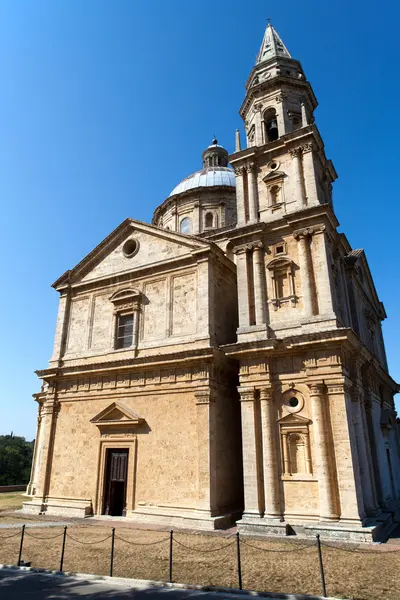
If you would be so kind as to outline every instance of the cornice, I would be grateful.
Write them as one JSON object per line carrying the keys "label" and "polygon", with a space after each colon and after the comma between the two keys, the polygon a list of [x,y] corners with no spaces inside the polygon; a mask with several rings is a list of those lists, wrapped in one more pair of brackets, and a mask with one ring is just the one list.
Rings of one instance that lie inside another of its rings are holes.
{"label": "cornice", "polygon": [[97,374],[130,370],[135,370],[152,369],[177,363],[181,365],[195,363],[199,361],[214,362],[226,361],[227,359],[224,352],[216,348],[210,347],[200,349],[196,349],[154,356],[146,356],[106,361],[99,361],[89,364],[83,360],[82,363],[71,365],[64,364],[60,367],[56,367],[35,371],[36,375],[40,378],[47,380],[63,377],[88,374]]}
{"label": "cornice", "polygon": [[218,200],[219,200],[222,192],[233,195],[236,193],[235,187],[224,185],[216,185],[207,187],[201,186],[182,192],[182,193],[167,197],[153,212],[152,224],[156,227],[155,222],[160,216],[160,213],[162,213],[178,201],[185,201],[189,199],[193,196],[206,195],[210,193],[214,193],[218,194]]}

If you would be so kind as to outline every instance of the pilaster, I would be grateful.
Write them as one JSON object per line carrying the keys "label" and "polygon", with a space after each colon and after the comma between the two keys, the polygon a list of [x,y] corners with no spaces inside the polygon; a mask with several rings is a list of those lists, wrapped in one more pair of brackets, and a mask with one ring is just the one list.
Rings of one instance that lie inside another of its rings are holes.
{"label": "pilaster", "polygon": [[335,450],[335,463],[340,504],[340,520],[359,524],[361,520],[365,517],[365,513],[357,451],[356,438],[353,421],[352,404],[350,393],[350,384],[342,379],[335,381],[328,382],[327,392],[331,419],[333,441]]}
{"label": "pilaster", "polygon": [[246,250],[243,246],[234,250],[237,258],[236,262],[237,270],[238,307],[239,309],[239,327],[248,327],[250,323],[250,314],[248,280],[248,267]]}
{"label": "pilaster", "polygon": [[313,421],[315,462],[316,472],[318,480],[319,496],[319,511],[320,519],[326,521],[338,520],[338,513],[336,505],[335,483],[330,453],[332,449],[328,433],[328,417],[323,382],[316,382],[309,385],[312,410],[312,417]]}
{"label": "pilaster", "polygon": [[237,211],[237,222],[238,226],[242,226],[246,223],[245,200],[244,185],[243,178],[244,168],[240,167],[235,169],[236,183],[236,189]]}
{"label": "pilaster", "polygon": [[243,469],[244,487],[244,516],[262,516],[263,508],[263,491],[261,488],[259,478],[259,461],[257,445],[258,443],[256,421],[255,392],[254,388],[246,388],[240,387],[238,390],[240,395],[241,407],[242,433]]}
{"label": "pilaster", "polygon": [[261,325],[266,322],[266,292],[265,269],[264,255],[263,246],[261,242],[253,244],[253,260],[254,282],[255,311],[256,321],[256,325]]}
{"label": "pilaster", "polygon": [[215,429],[216,425],[216,400],[215,393],[211,390],[203,390],[195,392],[197,423],[197,450],[198,460],[197,489],[198,497],[197,508],[213,512],[217,509],[217,472],[216,433]]}
{"label": "pilaster", "polygon": [[315,146],[312,142],[302,145],[303,170],[307,205],[314,205],[319,204],[317,184],[317,175],[314,162],[315,160],[314,156]]}
{"label": "pilaster", "polygon": [[264,518],[277,518],[282,519],[282,514],[280,492],[280,485],[278,469],[277,444],[277,437],[276,418],[273,399],[272,389],[265,387],[260,389],[260,404],[263,454],[264,487],[265,507]]}

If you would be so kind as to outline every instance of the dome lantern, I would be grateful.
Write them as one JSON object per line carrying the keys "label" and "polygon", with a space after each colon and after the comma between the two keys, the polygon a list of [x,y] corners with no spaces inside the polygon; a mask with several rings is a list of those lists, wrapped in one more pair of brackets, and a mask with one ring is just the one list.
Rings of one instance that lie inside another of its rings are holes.
{"label": "dome lantern", "polygon": [[218,144],[218,140],[214,137],[210,146],[207,147],[204,151],[202,155],[203,163],[203,168],[212,167],[228,167],[228,153],[223,146]]}

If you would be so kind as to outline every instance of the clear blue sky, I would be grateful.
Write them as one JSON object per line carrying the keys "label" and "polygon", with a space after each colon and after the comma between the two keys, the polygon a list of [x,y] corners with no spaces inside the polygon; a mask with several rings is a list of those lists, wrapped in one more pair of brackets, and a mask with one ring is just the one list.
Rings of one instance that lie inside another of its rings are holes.
{"label": "clear blue sky", "polygon": [[237,112],[244,96],[244,86],[260,44],[269,16],[293,56],[300,60],[320,102],[315,119],[340,177],[334,185],[334,204],[342,229],[354,247],[364,247],[381,298],[389,315],[384,327],[391,375],[400,380],[397,345],[400,331],[398,257],[397,244],[399,236],[398,150],[399,128],[398,26],[400,10],[393,1],[383,5],[367,0],[320,2],[313,0],[269,2],[259,0],[204,3],[197,0],[1,0],[0,9],[0,191],[1,206],[0,267],[1,280],[0,309],[1,421],[0,434],[12,431],[33,439],[36,425],[36,404],[30,395],[40,389],[34,370],[46,367],[51,353],[58,298],[50,283],[75,264],[128,216],[150,222],[153,210],[180,180],[200,167],[202,151],[214,134],[232,152],[235,129],[242,124]]}

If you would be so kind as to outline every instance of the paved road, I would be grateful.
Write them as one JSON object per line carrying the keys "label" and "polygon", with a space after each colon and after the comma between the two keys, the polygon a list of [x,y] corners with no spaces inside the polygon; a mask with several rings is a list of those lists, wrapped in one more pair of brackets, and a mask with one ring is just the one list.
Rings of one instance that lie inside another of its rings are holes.
{"label": "paved road", "polygon": [[94,580],[83,580],[72,577],[48,575],[44,574],[0,569],[0,600],[67,600],[77,598],[84,598],[90,600],[134,599],[139,600],[162,600],[162,596],[167,600],[185,600],[191,598],[195,600],[254,600],[254,596],[217,593],[194,590],[163,588],[157,588],[144,582],[122,583]]}

